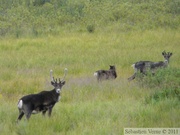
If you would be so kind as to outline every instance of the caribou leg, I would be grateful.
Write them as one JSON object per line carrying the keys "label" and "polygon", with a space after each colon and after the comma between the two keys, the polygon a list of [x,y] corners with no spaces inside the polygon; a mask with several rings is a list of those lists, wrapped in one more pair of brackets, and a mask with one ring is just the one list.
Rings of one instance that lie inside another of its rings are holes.
{"label": "caribou leg", "polygon": [[128,81],[133,81],[131,80],[135,79],[136,73],[135,73],[130,77],[129,76]]}

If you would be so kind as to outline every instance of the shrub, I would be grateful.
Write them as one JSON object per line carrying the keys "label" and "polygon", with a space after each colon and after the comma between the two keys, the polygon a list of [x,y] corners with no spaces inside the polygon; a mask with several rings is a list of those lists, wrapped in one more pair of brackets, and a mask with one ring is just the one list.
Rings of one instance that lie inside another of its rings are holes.
{"label": "shrub", "polygon": [[50,0],[35,0],[33,3],[34,6],[41,6],[45,4],[46,2],[50,2]]}
{"label": "shrub", "polygon": [[89,33],[93,33],[95,29],[95,27],[92,23],[91,25],[87,25],[87,30]]}
{"label": "shrub", "polygon": [[[172,68],[167,68],[165,69],[161,69],[157,70],[156,74],[155,75],[149,74],[141,79],[141,81],[139,81],[140,86],[145,87],[156,89],[156,90],[153,94],[146,98],[146,101],[149,102],[153,100],[154,101],[159,101],[168,98],[178,98],[176,99],[180,100],[180,78],[180,69]],[[139,78],[140,80],[140,77]]]}

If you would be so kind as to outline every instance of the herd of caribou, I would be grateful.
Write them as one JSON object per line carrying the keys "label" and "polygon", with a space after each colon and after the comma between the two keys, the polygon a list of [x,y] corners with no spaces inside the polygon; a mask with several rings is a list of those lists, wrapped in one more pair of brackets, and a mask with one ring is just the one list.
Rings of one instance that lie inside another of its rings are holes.
{"label": "herd of caribou", "polygon": [[[54,78],[52,75],[52,70],[50,71],[51,85],[54,87],[53,90],[47,91],[41,91],[40,93],[27,95],[22,97],[18,102],[19,115],[17,121],[21,120],[25,113],[26,119],[29,119],[31,115],[31,114],[35,114],[41,112],[44,116],[48,110],[48,116],[51,116],[51,113],[54,106],[60,99],[61,97],[61,89],[65,82],[64,80],[67,73],[67,68],[65,68],[64,75],[63,79],[61,80],[54,79]],[[164,68],[168,66],[169,60],[172,55],[172,53],[163,51],[162,54],[164,58],[164,61],[155,62],[149,61],[139,61],[135,63],[132,65],[134,69],[134,74],[130,77],[128,79],[129,81],[134,80],[138,72],[142,73],[142,74],[146,75],[149,70],[152,74],[155,74],[156,69],[160,68]],[[113,79],[117,78],[117,75],[115,66],[110,66],[110,69],[108,70],[99,70],[94,73],[94,76],[96,76],[98,81],[99,82],[103,80],[106,80]]]}

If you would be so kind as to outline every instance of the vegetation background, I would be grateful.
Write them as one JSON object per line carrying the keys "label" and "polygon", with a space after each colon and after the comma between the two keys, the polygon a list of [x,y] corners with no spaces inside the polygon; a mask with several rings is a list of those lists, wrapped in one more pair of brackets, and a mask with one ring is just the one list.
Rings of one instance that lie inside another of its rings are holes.
{"label": "vegetation background", "polygon": [[[45,135],[66,134],[74,135],[85,134],[101,135],[108,134],[123,134],[124,127],[147,127],[151,128],[170,127],[176,128],[180,127],[180,66],[180,32],[180,0],[174,0],[93,0],[0,0],[0,88],[0,133],[3,135],[20,135],[41,134]],[[66,84],[63,88],[61,101],[54,108],[51,118],[33,115],[28,123],[24,118],[19,124],[15,123],[18,116],[17,102],[23,95],[51,89],[49,73],[50,69],[53,69],[55,77],[63,77],[63,71],[66,66],[69,70],[66,80]],[[134,62],[141,60],[162,61],[163,59],[161,52],[165,50],[173,53],[169,67],[163,70],[159,70],[154,77],[150,75],[128,82],[127,78],[133,74],[133,70],[131,66]],[[115,80],[98,83],[93,76],[94,71],[101,69],[108,69],[110,65],[116,65],[118,76]]]}

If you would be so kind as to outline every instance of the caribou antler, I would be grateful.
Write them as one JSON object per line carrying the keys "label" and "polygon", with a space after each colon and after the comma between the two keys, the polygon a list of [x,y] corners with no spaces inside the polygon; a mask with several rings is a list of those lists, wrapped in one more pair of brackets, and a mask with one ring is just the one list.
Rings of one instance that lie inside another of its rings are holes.
{"label": "caribou antler", "polygon": [[171,56],[172,54],[172,52],[168,52],[168,55]]}
{"label": "caribou antler", "polygon": [[[59,77],[59,82],[61,82],[63,82],[67,74],[68,69],[66,67],[64,70],[64,76],[62,80],[62,81],[60,79]],[[52,82],[57,82],[57,79],[55,80],[52,74],[53,72],[53,70],[50,70],[50,78]]]}
{"label": "caribou antler", "polygon": [[50,73],[50,78],[52,82],[55,82],[53,75],[52,77],[53,70],[51,68]]}
{"label": "caribou antler", "polygon": [[64,70],[64,76],[62,80],[63,82],[67,74],[68,69],[66,67]]}

